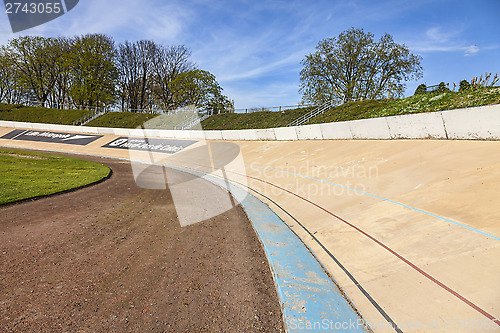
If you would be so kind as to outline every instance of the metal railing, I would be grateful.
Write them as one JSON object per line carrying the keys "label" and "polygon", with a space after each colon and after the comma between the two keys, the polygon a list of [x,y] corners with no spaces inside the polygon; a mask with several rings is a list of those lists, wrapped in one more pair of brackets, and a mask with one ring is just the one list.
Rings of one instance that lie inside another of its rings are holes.
{"label": "metal railing", "polygon": [[276,112],[280,112],[288,110],[304,108],[313,106],[315,105],[305,104],[297,104],[299,105],[283,106],[261,107],[242,108],[234,110],[234,113],[245,113],[264,112],[269,111]]}
{"label": "metal railing", "polygon": [[211,115],[207,113],[202,116],[201,116],[197,113],[190,117],[188,118],[179,124],[174,127],[175,130],[188,130],[199,124],[210,116]]}
{"label": "metal railing", "polygon": [[78,126],[83,126],[103,115],[110,111],[109,110],[105,108],[95,108],[95,109],[84,115],[84,116],[77,120],[73,122],[73,125]]}
{"label": "metal railing", "polygon": [[334,107],[333,103],[332,102],[329,102],[322,104],[315,108],[309,112],[303,115],[297,119],[288,124],[287,127],[294,126],[300,126],[305,124],[311,120],[311,119],[316,117],[320,115]]}

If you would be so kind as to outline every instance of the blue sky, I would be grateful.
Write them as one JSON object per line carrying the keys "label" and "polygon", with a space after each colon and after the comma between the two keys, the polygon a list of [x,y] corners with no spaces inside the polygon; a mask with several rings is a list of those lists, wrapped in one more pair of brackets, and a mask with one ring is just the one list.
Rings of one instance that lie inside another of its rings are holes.
{"label": "blue sky", "polygon": [[224,89],[224,93],[234,100],[237,108],[289,105],[297,104],[302,100],[298,91],[301,60],[314,49],[321,39],[335,36],[352,26],[375,34],[377,39],[386,32],[392,35],[397,42],[406,44],[411,51],[423,57],[424,76],[422,80],[408,82],[406,95],[412,95],[417,85],[423,83],[430,85],[443,81],[452,83],[471,78],[485,72],[500,72],[500,0],[385,0],[381,1],[355,0],[301,0],[293,1],[271,0],[264,1],[170,0],[80,0],[80,4],[67,14],[47,24],[16,34],[11,32],[6,13],[0,21],[0,42],[4,43],[18,35],[67,36],[97,32],[112,35],[117,42],[150,39],[167,45],[184,44],[193,51],[193,59],[200,68],[213,72]]}

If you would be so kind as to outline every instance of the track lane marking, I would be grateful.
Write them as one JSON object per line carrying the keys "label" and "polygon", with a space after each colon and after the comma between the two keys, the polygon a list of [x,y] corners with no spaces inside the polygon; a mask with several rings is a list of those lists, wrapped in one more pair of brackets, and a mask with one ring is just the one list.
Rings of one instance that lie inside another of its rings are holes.
{"label": "track lane marking", "polygon": [[[308,199],[303,197],[296,193],[264,180],[251,176],[246,175],[247,177],[264,183],[279,189],[305,201],[344,223],[362,234],[395,256],[409,266],[422,275],[466,304],[470,307],[497,324],[500,325],[500,320],[455,291],[429,274],[395,251],[377,239],[353,224],[335,214],[318,204]],[[237,172],[232,172],[237,174]]]}
{"label": "track lane marking", "polygon": [[490,234],[472,227],[452,220],[438,215],[424,210],[419,208],[413,207],[409,205],[402,203],[386,198],[373,194],[359,190],[347,187],[342,185],[311,177],[302,175],[287,171],[273,168],[264,167],[256,165],[248,164],[244,164],[251,167],[269,170],[276,171],[311,180],[320,182],[334,186],[366,195],[376,198],[380,200],[388,202],[402,206],[428,215],[445,221],[467,229],[497,240],[500,240],[500,237]]}
{"label": "track lane marking", "polygon": [[[397,252],[374,237],[353,224],[344,219],[316,203],[292,191],[286,189],[268,181],[255,177],[228,170],[228,172],[241,176],[256,180],[279,189],[296,197],[312,205],[328,214],[349,226],[362,234],[389,252],[426,278],[454,296],[470,307],[498,325],[500,325],[500,320],[455,291],[451,288],[420,268],[409,260],[405,258]],[[188,163],[196,165],[195,163],[186,162]]]}

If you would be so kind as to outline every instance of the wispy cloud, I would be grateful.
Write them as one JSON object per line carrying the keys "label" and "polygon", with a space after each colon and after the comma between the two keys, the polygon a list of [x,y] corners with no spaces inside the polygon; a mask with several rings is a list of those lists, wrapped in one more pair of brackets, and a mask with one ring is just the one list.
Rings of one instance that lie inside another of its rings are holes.
{"label": "wispy cloud", "polygon": [[239,103],[236,106],[237,109],[257,107],[267,107],[288,106],[300,103],[300,99],[297,90],[298,88],[296,83],[292,81],[287,82],[277,82],[273,84],[265,85],[256,85],[251,87],[251,89],[245,84],[228,85],[224,92],[226,94]]}
{"label": "wispy cloud", "polygon": [[[311,15],[305,3],[289,2],[270,2],[267,6],[257,2],[232,15],[230,25],[226,22],[222,21],[211,27],[210,33],[205,34],[204,39],[192,46],[194,52],[193,57],[200,67],[207,69],[214,73],[225,89],[225,93],[236,100],[237,107],[243,105],[261,105],[263,101],[277,103],[279,99],[299,103],[298,90],[298,73],[301,67],[300,62],[314,47],[315,42],[307,43],[307,34],[311,31],[310,27],[315,24],[315,18]],[[282,18],[278,20],[268,13],[271,7],[281,11]],[[290,21],[282,19],[287,16]],[[251,104],[250,99],[255,100]]]}
{"label": "wispy cloud", "polygon": [[87,0],[81,2],[71,11],[57,19],[40,26],[22,32],[18,34],[13,34],[6,31],[5,35],[12,37],[19,35],[70,36],[91,33],[104,33],[112,35],[119,41],[127,39],[152,39],[167,43],[177,40],[187,28],[190,23],[191,12],[189,6],[173,1],[166,2],[158,0],[149,1],[123,0]]}
{"label": "wispy cloud", "polygon": [[452,31],[446,31],[438,27],[432,27],[427,30],[424,37],[421,40],[408,42],[407,45],[414,51],[423,53],[438,52],[463,52],[464,56],[473,56],[480,52],[480,48],[476,45],[463,40],[461,36],[462,31],[457,29]]}
{"label": "wispy cloud", "polygon": [[223,82],[228,82],[249,79],[253,79],[265,76],[274,75],[277,73],[284,74],[289,71],[294,71],[298,69],[301,61],[306,51],[304,50],[297,51],[291,50],[286,50],[292,54],[282,57],[277,56],[271,59],[263,57],[258,52],[247,53],[243,56],[239,58],[238,54],[245,53],[241,48],[225,54],[217,53],[218,57],[206,64],[218,72],[218,79]]}
{"label": "wispy cloud", "polygon": [[476,55],[479,51],[479,47],[476,46],[476,45],[473,45],[466,47],[465,52],[465,56],[471,56]]}

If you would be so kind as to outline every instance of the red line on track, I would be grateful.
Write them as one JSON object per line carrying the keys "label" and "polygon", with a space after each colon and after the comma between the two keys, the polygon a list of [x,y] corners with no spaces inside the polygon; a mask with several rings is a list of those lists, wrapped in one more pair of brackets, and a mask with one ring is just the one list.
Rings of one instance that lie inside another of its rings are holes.
{"label": "red line on track", "polygon": [[[419,273],[457,298],[487,318],[500,325],[500,320],[495,317],[449,287],[435,278],[389,247],[366,232],[344,219],[312,201],[296,193],[281,187],[265,180],[236,172],[235,171],[225,170],[228,172],[259,181],[279,189],[305,201],[316,207],[339,220],[351,227],[373,241],[405,263]],[[190,164],[197,164],[187,162]]]}
{"label": "red line on track", "polygon": [[472,308],[497,324],[500,325],[500,320],[496,318],[492,315],[464,297],[420,268],[386,245],[361,229],[323,207],[306,198],[303,197],[296,193],[264,180],[254,177],[233,172],[233,173],[259,181],[272,186],[297,197],[309,203],[346,224],[353,228],[373,241],[388,251],[402,261],[419,273],[433,282]]}

